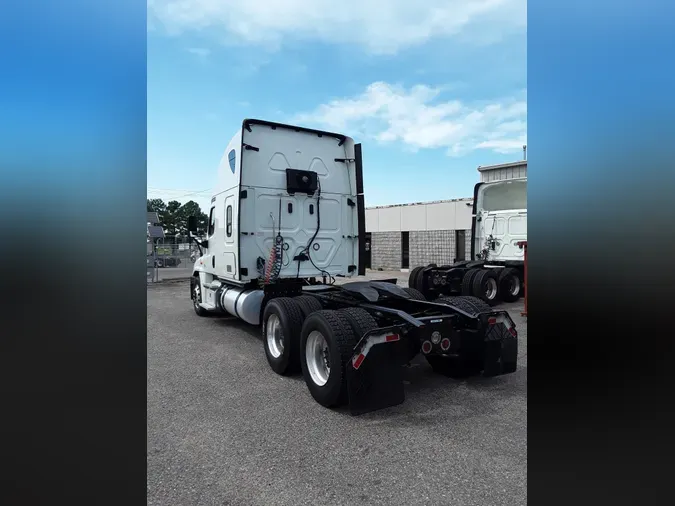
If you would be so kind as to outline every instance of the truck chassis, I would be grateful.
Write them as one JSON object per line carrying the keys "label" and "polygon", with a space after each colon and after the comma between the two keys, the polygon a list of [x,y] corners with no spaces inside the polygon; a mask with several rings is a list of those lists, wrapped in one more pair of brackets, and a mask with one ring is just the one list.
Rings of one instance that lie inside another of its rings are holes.
{"label": "truck chassis", "polygon": [[492,307],[502,301],[507,302],[514,302],[523,296],[524,290],[524,278],[523,261],[477,261],[461,261],[451,265],[441,266],[431,264],[425,267],[415,267],[409,274],[409,286],[414,288],[423,294],[427,299],[432,300],[443,295],[460,295],[477,297]]}
{"label": "truck chassis", "polygon": [[[306,281],[288,279],[264,287],[264,297],[260,305],[259,318],[266,357],[272,369],[282,376],[301,372],[312,396],[322,406],[333,408],[347,404],[352,415],[356,415],[400,404],[404,401],[403,367],[421,352],[435,372],[455,378],[481,374],[488,377],[511,373],[517,369],[518,336],[515,324],[506,311],[493,309],[482,300],[471,296],[450,297],[441,295],[432,302],[414,288],[400,288],[394,280],[350,282],[342,285],[310,284]],[[189,291],[198,316],[230,312],[219,305],[216,311],[205,311],[199,288],[199,278],[194,276]],[[222,285],[217,289],[227,291],[227,285]],[[216,294],[215,301],[225,299]]]}

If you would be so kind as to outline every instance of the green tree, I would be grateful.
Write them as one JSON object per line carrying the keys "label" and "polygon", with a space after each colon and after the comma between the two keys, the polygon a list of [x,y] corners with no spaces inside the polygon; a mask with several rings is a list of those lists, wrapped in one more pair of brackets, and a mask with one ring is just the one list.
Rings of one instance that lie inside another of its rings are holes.
{"label": "green tree", "polygon": [[197,235],[205,235],[208,223],[208,216],[202,212],[200,207],[195,201],[189,201],[181,206],[177,212],[177,222],[180,234],[187,235],[188,218],[191,216],[196,216],[198,226]]}
{"label": "green tree", "polygon": [[159,216],[161,224],[167,237],[179,234],[187,236],[188,217],[193,216],[197,216],[198,220],[198,226],[197,235],[205,235],[208,223],[208,216],[202,212],[200,207],[195,201],[190,201],[184,204],[174,200],[165,204],[162,199],[147,199],[147,210],[157,212]]}
{"label": "green tree", "polygon": [[179,217],[179,210],[181,207],[181,202],[174,200],[167,203],[165,215],[162,224],[163,227],[167,236],[175,236],[179,231],[179,225],[178,221]]}
{"label": "green tree", "polygon": [[166,211],[166,205],[162,199],[147,199],[147,212],[156,212],[160,215]]}

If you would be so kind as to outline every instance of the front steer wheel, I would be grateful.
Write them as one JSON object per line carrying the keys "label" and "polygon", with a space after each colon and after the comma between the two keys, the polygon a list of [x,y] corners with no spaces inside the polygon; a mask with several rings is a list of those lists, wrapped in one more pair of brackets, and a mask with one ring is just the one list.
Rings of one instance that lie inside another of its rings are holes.
{"label": "front steer wheel", "polygon": [[200,304],[202,301],[200,282],[198,277],[194,276],[191,280],[191,298],[193,303],[193,307],[197,315],[201,317],[205,317],[210,315],[210,312],[202,307]]}
{"label": "front steer wheel", "polygon": [[300,332],[302,328],[303,316],[300,306],[292,298],[284,297],[279,297],[271,300],[266,306],[263,313],[262,328],[262,336],[266,357],[270,366],[277,374],[284,375],[292,374],[298,371],[299,345]]}
{"label": "front steer wheel", "polygon": [[348,399],[346,372],[346,367],[351,357],[356,340],[354,331],[348,316],[338,311],[322,310],[313,313],[306,319],[302,328],[300,348],[300,361],[304,379],[313,398],[320,404],[326,407],[336,407],[346,403]]}

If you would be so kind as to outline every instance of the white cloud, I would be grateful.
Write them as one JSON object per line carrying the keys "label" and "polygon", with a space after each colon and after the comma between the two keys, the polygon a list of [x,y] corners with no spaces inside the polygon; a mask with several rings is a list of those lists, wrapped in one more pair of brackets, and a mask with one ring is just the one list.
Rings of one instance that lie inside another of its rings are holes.
{"label": "white cloud", "polygon": [[148,0],[148,14],[165,26],[169,33],[178,34],[190,30],[212,29],[212,33],[226,35],[224,39],[231,43],[249,43],[278,48],[285,38],[316,39],[330,43],[351,43],[359,45],[373,53],[394,53],[401,49],[422,44],[432,38],[459,36],[463,42],[491,43],[499,41],[504,34],[526,29],[526,0],[428,0],[424,2],[411,2],[407,0],[345,0],[338,2],[329,0]]}
{"label": "white cloud", "polygon": [[343,132],[357,137],[374,139],[383,143],[401,143],[403,147],[414,150],[433,148],[446,148],[449,156],[460,156],[474,150],[483,149],[504,153],[520,150],[527,140],[527,110],[525,89],[516,96],[496,100],[473,103],[465,103],[459,100],[439,100],[444,90],[417,84],[410,89],[378,81],[368,86],[362,94],[352,98],[337,99],[322,105],[310,112],[297,115],[292,121],[300,124],[320,126],[328,130]]}

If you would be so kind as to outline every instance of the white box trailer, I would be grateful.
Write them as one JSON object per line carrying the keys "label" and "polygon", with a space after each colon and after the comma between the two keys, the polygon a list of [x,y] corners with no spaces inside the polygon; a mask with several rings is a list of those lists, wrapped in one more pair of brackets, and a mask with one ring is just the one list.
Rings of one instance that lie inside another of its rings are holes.
{"label": "white box trailer", "polygon": [[[353,415],[403,402],[402,366],[421,351],[435,370],[444,374],[483,373],[486,377],[513,372],[516,368],[517,336],[514,323],[505,311],[495,311],[477,299],[464,297],[428,302],[416,289],[396,287],[396,280],[334,284],[335,278],[365,274],[365,218],[361,146],[345,135],[247,118],[228,145],[218,170],[218,187],[211,200],[207,237],[203,241],[190,236],[199,246],[200,256],[195,262],[189,288],[196,315],[230,314],[262,328],[265,355],[273,371],[285,375],[301,370],[311,395],[322,405],[330,407],[348,403]],[[190,234],[196,231],[196,217],[189,219]]]}

